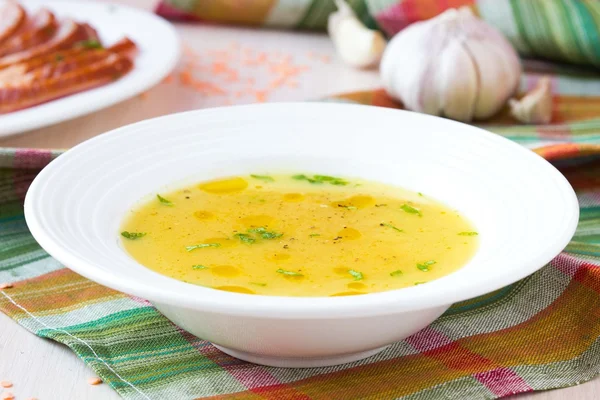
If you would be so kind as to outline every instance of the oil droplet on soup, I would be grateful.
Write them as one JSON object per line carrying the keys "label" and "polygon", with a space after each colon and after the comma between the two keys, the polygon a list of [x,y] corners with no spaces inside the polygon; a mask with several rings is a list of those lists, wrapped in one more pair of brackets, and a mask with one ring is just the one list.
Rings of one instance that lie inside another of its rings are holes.
{"label": "oil droplet on soup", "polygon": [[304,196],[300,193],[287,193],[283,195],[283,199],[286,201],[291,202],[299,202],[304,200]]}
{"label": "oil droplet on soup", "polygon": [[205,182],[156,197],[134,209],[123,223],[120,234],[124,247],[138,262],[159,273],[190,283],[234,293],[289,296],[352,296],[410,287],[444,277],[465,265],[477,250],[479,233],[464,217],[427,196],[391,186],[362,180],[310,174],[289,175],[255,175],[232,177]]}
{"label": "oil droplet on soup", "polygon": [[241,271],[237,268],[229,265],[219,265],[221,266],[216,266],[210,269],[212,273],[213,274],[218,277],[222,277],[227,278],[234,277],[238,275],[240,275]]}
{"label": "oil droplet on soup", "polygon": [[208,220],[216,218],[214,217],[216,216],[212,213],[207,211],[197,211],[193,214],[197,219],[202,220]]}
{"label": "oil droplet on soup", "polygon": [[212,181],[200,184],[199,188],[207,193],[220,194],[232,193],[241,191],[247,188],[248,183],[244,178],[237,177],[225,179]]}

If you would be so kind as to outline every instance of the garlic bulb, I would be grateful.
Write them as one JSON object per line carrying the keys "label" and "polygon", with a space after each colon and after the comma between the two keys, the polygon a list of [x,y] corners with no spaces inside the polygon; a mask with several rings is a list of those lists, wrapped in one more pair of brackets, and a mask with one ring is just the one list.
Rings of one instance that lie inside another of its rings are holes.
{"label": "garlic bulb", "polygon": [[435,115],[441,115],[461,121],[468,121],[487,118],[497,113],[518,87],[521,73],[521,65],[517,54],[509,42],[495,29],[473,15],[469,8],[449,9],[436,17],[426,21],[415,23],[398,33],[390,42],[385,50],[381,64],[381,75],[384,87],[391,96],[403,102],[407,109]]}
{"label": "garlic bulb", "polygon": [[511,110],[511,114],[518,120],[525,123],[536,124],[546,124],[551,121],[552,111],[552,102],[551,83],[550,78],[546,76],[538,80],[534,88],[529,92],[520,100],[513,99],[509,100],[509,105]]}
{"label": "garlic bulb", "polygon": [[357,18],[352,9],[344,0],[334,0],[339,10],[329,15],[328,21],[328,31],[338,54],[343,61],[352,66],[360,68],[364,68],[376,65],[380,60],[386,45],[386,41],[381,32],[369,29]]}

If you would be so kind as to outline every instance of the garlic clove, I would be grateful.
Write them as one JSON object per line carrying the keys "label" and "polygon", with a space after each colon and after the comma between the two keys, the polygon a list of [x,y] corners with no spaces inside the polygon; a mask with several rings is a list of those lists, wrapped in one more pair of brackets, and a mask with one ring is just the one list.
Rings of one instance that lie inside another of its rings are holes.
{"label": "garlic clove", "polygon": [[514,99],[509,100],[509,105],[512,115],[521,122],[532,124],[547,124],[551,122],[552,112],[552,101],[551,82],[550,77],[545,76],[537,81],[536,86],[520,100]]}
{"label": "garlic clove", "polygon": [[[471,36],[470,40],[465,40],[464,44],[473,60],[477,70],[478,86],[477,99],[473,117],[477,119],[489,118],[500,110],[506,100],[517,90],[519,83],[519,78],[522,72],[520,61],[515,51],[503,36],[497,31],[484,23],[471,23],[479,22],[469,7],[463,7],[459,10],[464,18],[473,20],[463,26],[466,34]],[[487,38],[486,42],[480,39]]]}
{"label": "garlic clove", "polygon": [[434,28],[435,31],[439,31],[439,40],[431,40],[431,36],[428,36],[423,43],[430,49],[427,53],[423,53],[426,57],[422,64],[423,71],[422,72],[420,86],[415,94],[419,102],[418,107],[413,109],[429,114],[438,115],[443,114],[444,104],[443,96],[440,96],[439,89],[443,85],[444,79],[442,78],[444,74],[440,73],[440,69],[445,67],[439,61],[438,57],[442,55],[448,45],[448,41],[451,35],[446,26],[441,25]]}
{"label": "garlic clove", "polygon": [[335,0],[338,10],[330,15],[328,19],[328,31],[338,54],[343,61],[352,66],[360,68],[364,68],[376,65],[380,60],[386,45],[386,41],[381,32],[369,29],[358,19],[350,6],[343,0]]}
{"label": "garlic clove", "polygon": [[[520,65],[518,60],[511,60],[503,56],[503,53],[493,44],[472,40],[464,43],[465,46],[476,67],[476,75],[478,83],[477,96],[473,117],[477,119],[489,118],[498,112],[504,104],[505,100],[514,93],[519,82],[518,75],[520,75]],[[517,76],[513,75],[515,70],[519,72]],[[507,82],[515,82],[509,86]]]}
{"label": "garlic clove", "polygon": [[477,74],[475,65],[469,54],[461,42],[457,41],[451,41],[444,50],[440,58],[441,62],[440,66],[438,87],[443,113],[447,117],[461,121],[468,121],[472,120],[478,89]]}
{"label": "garlic clove", "polygon": [[[420,45],[428,39],[428,30],[423,27],[415,27],[418,28],[407,31],[405,35],[395,37],[393,41],[389,43],[381,63],[381,76],[385,86],[389,93],[397,99],[401,99],[405,106],[412,110],[419,111],[418,93],[417,92],[420,88],[419,84],[423,73],[421,66],[428,58],[426,54],[418,49]],[[396,48],[403,50],[412,57],[398,62],[396,59],[398,55]]]}
{"label": "garlic clove", "polygon": [[[406,108],[411,110],[433,114],[439,114],[441,105],[436,86],[438,65],[437,55],[442,51],[446,40],[436,40],[429,34],[427,29],[418,28],[411,31],[389,44],[403,49],[414,57],[404,59],[399,63],[382,60],[381,67],[382,80],[387,83],[386,90],[394,97],[401,100]],[[395,55],[396,51],[386,51],[385,55]],[[421,51],[422,46],[429,48],[428,52]]]}

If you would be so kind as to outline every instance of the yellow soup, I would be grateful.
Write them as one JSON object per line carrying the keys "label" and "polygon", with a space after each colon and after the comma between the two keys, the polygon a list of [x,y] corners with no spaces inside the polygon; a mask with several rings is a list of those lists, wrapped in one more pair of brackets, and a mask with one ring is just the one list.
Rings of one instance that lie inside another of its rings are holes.
{"label": "yellow soup", "polygon": [[123,244],[132,257],[152,270],[182,281],[227,291],[252,294],[290,296],[343,296],[385,291],[425,283],[451,273],[465,264],[475,252],[478,244],[477,233],[469,222],[455,211],[421,194],[377,183],[318,175],[271,176],[252,175],[245,177],[234,177],[202,183],[169,193],[160,193],[150,201],[133,210],[122,226]]}

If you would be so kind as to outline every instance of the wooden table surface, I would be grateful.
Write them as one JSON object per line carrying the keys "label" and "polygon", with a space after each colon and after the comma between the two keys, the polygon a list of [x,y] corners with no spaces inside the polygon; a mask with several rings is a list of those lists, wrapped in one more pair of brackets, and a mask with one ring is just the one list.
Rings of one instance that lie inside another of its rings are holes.
{"label": "wooden table surface", "polygon": [[[225,82],[226,95],[217,96],[209,95],[182,85],[175,81],[163,83],[140,96],[96,113],[56,125],[1,139],[0,147],[68,148],[96,135],[126,124],[170,113],[223,105],[254,102],[258,100],[275,101],[298,101],[323,97],[332,94],[379,87],[377,71],[358,71],[342,65],[335,57],[332,46],[327,36],[320,34],[275,31],[217,26],[178,24],[177,28],[186,47],[187,61],[201,62],[203,57],[221,57],[223,49],[241,48],[259,55],[262,51],[267,54],[281,53],[279,57],[292,56],[295,63],[303,66],[290,84],[275,87],[266,94],[262,93],[241,95]],[[120,398],[107,385],[91,386],[85,381],[94,374],[66,347],[34,336],[0,313],[0,380],[11,380],[14,384],[12,391],[21,399],[35,397],[41,400],[95,400]],[[594,400],[600,398],[600,381],[597,379],[579,386],[546,392],[516,396],[515,400],[556,400],[568,398],[575,400]],[[242,71],[255,88],[272,86],[267,75],[258,66],[248,66]],[[121,0],[117,2],[151,10],[153,2],[146,0]],[[213,72],[207,69],[204,74],[199,69],[200,79],[211,79]]]}

